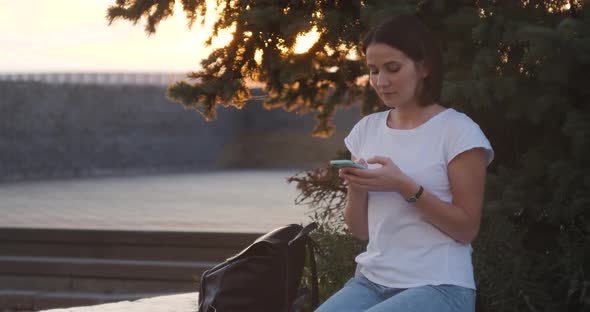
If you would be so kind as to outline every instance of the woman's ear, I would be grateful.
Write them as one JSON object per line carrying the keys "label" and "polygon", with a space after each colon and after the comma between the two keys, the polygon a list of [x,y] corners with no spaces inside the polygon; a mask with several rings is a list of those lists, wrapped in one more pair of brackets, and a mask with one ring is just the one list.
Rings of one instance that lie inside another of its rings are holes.
{"label": "woman's ear", "polygon": [[416,66],[419,77],[423,79],[429,76],[430,71],[429,69],[424,62],[425,61],[420,61],[416,63]]}

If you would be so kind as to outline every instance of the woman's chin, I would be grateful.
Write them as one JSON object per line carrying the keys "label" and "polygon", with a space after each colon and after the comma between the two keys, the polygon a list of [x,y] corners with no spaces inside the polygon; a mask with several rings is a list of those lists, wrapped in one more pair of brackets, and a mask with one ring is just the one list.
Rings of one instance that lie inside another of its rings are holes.
{"label": "woman's chin", "polygon": [[397,101],[394,101],[390,99],[385,99],[383,98],[381,99],[384,104],[388,107],[391,108],[395,108],[397,105]]}

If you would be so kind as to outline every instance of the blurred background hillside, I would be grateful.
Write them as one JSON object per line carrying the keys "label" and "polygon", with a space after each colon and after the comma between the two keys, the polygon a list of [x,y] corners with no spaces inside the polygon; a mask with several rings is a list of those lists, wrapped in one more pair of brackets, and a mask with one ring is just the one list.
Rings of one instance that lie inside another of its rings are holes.
{"label": "blurred background hillside", "polygon": [[[359,116],[358,108],[341,109],[334,120],[340,132],[328,139],[315,138],[310,135],[314,125],[314,114],[300,115],[278,110],[267,110],[262,107],[261,100],[253,100],[241,110],[231,108],[218,108],[218,120],[208,123],[195,110],[187,109],[165,97],[165,85],[136,82],[118,84],[58,83],[31,81],[5,81],[0,84],[0,180],[7,180],[104,175],[177,172],[245,168],[286,169],[299,169],[308,170],[322,165],[344,147],[342,140]],[[264,95],[258,90],[252,90],[253,94]]]}

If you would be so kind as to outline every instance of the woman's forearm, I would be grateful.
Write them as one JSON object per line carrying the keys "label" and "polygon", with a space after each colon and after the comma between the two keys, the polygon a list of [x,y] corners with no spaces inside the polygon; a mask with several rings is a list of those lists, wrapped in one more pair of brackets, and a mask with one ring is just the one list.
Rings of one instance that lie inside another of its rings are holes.
{"label": "woman's forearm", "polygon": [[[415,203],[415,208],[422,214],[425,219],[455,240],[465,244],[471,243],[475,238],[479,230],[485,189],[487,158],[483,149],[479,148],[460,153],[448,166],[449,182],[453,198],[451,203],[445,202],[426,189],[420,198]],[[414,194],[419,188],[418,184],[407,177],[397,190],[406,198]]]}
{"label": "woman's forearm", "polygon": [[348,187],[347,203],[344,211],[345,221],[351,233],[356,237],[362,240],[368,240],[368,194],[366,191],[358,190]]}
{"label": "woman's forearm", "polygon": [[430,192],[425,191],[423,196],[414,206],[419,210],[426,220],[454,239],[464,244],[470,244],[475,238],[479,229],[479,215],[471,215],[466,211],[460,207],[451,203],[444,202]]}

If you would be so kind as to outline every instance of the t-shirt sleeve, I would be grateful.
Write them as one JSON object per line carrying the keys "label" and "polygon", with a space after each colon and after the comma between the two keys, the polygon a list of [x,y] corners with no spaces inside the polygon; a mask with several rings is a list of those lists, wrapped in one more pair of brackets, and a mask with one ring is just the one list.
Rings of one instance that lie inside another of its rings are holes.
{"label": "t-shirt sleeve", "polygon": [[361,139],[363,135],[362,133],[364,128],[364,124],[366,121],[366,119],[363,119],[357,123],[352,129],[349,134],[345,137],[344,142],[347,148],[351,154],[357,157],[361,157],[361,145],[362,141]]}
{"label": "t-shirt sleeve", "polygon": [[458,155],[466,151],[477,148],[482,148],[486,151],[487,162],[488,166],[491,163],[494,157],[494,152],[489,141],[479,126],[469,118],[466,116],[454,126],[447,137],[446,160],[447,165]]}

